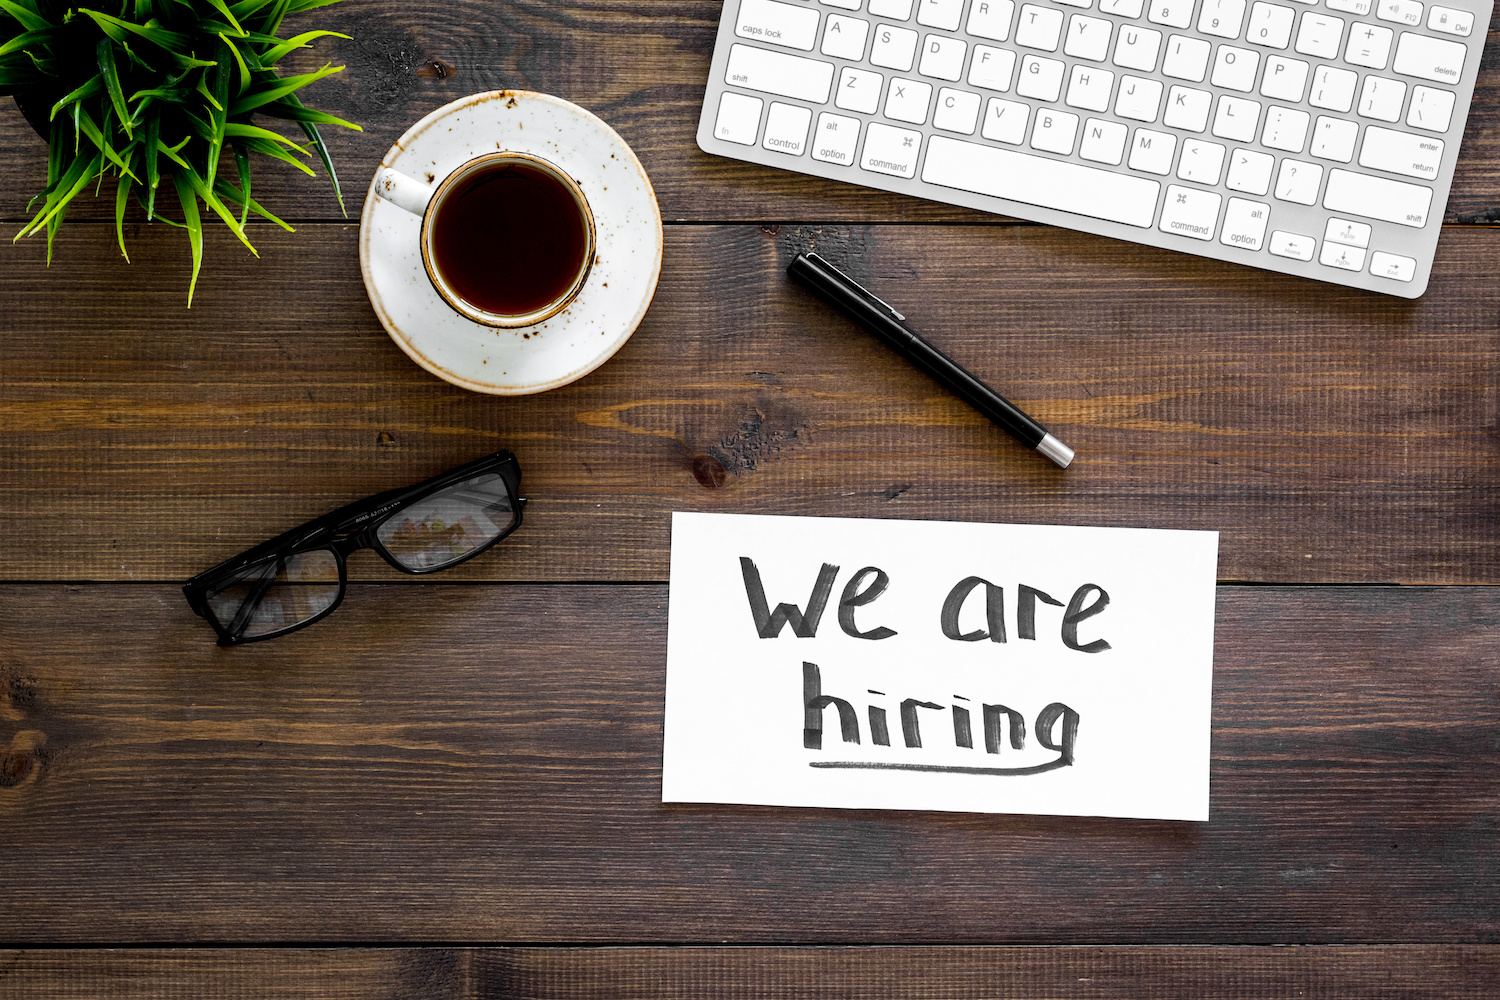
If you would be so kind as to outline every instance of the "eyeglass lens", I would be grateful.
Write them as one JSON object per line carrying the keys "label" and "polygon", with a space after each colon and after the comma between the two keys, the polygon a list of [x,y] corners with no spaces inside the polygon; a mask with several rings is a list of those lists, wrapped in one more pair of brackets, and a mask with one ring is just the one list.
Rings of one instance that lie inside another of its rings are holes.
{"label": "eyeglass lens", "polygon": [[292,555],[247,567],[242,576],[208,597],[209,609],[226,630],[246,640],[286,629],[317,616],[333,604],[340,592],[340,575],[336,555],[325,548]]}
{"label": "eyeglass lens", "polygon": [[515,513],[505,482],[499,474],[489,473],[462,482],[415,502],[393,515],[380,525],[376,533],[380,543],[394,560],[406,569],[420,571],[437,569],[460,561],[501,535],[514,524]]}

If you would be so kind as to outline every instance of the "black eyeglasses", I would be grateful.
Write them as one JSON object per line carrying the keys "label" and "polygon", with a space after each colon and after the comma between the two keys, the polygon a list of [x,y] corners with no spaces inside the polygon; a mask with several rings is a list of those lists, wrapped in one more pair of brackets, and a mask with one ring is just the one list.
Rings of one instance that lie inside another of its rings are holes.
{"label": "black eyeglasses", "polygon": [[521,473],[513,454],[503,450],[407,488],[383,492],[321,516],[195,576],[183,588],[190,607],[214,627],[222,647],[281,636],[321,620],[337,608],[346,592],[346,557],[361,548],[373,548],[392,566],[403,573],[422,574],[447,569],[486,550],[518,528],[526,500],[518,495]]}

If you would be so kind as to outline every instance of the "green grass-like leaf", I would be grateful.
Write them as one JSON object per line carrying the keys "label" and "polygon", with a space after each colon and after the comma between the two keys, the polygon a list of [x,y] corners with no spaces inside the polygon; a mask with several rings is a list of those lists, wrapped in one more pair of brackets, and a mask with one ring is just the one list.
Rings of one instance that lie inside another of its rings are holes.
{"label": "green grass-like leaf", "polygon": [[[343,211],[341,187],[319,126],[359,126],[303,104],[298,93],[343,69],[329,64],[311,73],[281,77],[274,67],[289,54],[343,34],[316,28],[282,39],[280,29],[284,18],[337,0],[95,0],[92,8],[69,8],[64,0],[0,0],[0,95],[24,91],[51,99],[46,188],[31,199],[27,210],[33,213],[15,238],[46,232],[49,263],[56,235],[73,200],[91,186],[98,194],[106,179],[115,179],[115,236],[128,261],[124,220],[133,199],[151,220],[187,231],[193,260],[188,297],[190,305],[202,270],[204,206],[255,254],[247,229],[251,214],[289,230],[288,224],[251,198],[253,163],[257,156],[283,161],[312,176],[307,154],[316,151]],[[182,222],[161,215],[155,197],[163,180],[169,182],[182,209]],[[255,122],[257,116],[296,122],[307,138],[306,145]],[[232,155],[234,183],[222,177],[221,159]]]}

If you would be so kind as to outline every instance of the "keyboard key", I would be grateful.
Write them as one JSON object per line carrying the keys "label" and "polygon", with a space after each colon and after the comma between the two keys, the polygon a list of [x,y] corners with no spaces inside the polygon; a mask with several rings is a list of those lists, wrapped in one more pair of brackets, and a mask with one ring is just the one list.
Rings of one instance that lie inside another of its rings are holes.
{"label": "keyboard key", "polygon": [[932,91],[931,85],[917,81],[900,78],[892,78],[887,96],[884,113],[885,117],[912,124],[925,124]]}
{"label": "keyboard key", "polygon": [[1267,110],[1261,142],[1265,147],[1296,153],[1301,153],[1305,145],[1307,130],[1312,118],[1307,112],[1273,105]]}
{"label": "keyboard key", "polygon": [[1064,63],[1060,61],[1029,55],[1022,59],[1015,91],[1021,96],[1029,97],[1049,102],[1057,102],[1061,90],[1064,68]]}
{"label": "keyboard key", "polygon": [[1366,250],[1362,248],[1345,246],[1340,244],[1324,242],[1319,260],[1321,264],[1351,271],[1359,271],[1363,269]]}
{"label": "keyboard key", "polygon": [[830,6],[853,11],[858,11],[862,4],[862,0],[820,0],[820,3],[825,6]]}
{"label": "keyboard key", "polygon": [[1302,261],[1309,261],[1313,258],[1316,242],[1312,237],[1283,231],[1273,231],[1269,245],[1269,252],[1275,255]]}
{"label": "keyboard key", "polygon": [[1155,121],[1158,115],[1163,85],[1158,81],[1130,76],[1125,76],[1121,79],[1114,112],[1117,116],[1149,123]]}
{"label": "keyboard key", "polygon": [[1151,0],[1151,7],[1146,12],[1146,19],[1153,24],[1164,24],[1170,28],[1184,28],[1193,23],[1193,0]]}
{"label": "keyboard key", "polygon": [[948,31],[957,31],[962,15],[964,0],[920,0],[917,16],[917,22],[922,25]]}
{"label": "keyboard key", "polygon": [[760,99],[726,91],[721,97],[714,133],[717,138],[742,145],[754,145],[758,134],[761,113],[765,103]]}
{"label": "keyboard key", "polygon": [[1329,210],[1420,228],[1427,224],[1433,192],[1429,188],[1333,168],[1322,205]]}
{"label": "keyboard key", "polygon": [[1247,93],[1254,91],[1260,56],[1258,52],[1220,44],[1217,51],[1210,82],[1215,86]]}
{"label": "keyboard key", "polygon": [[1008,41],[1014,8],[1013,0],[975,0],[971,9],[966,29],[970,34],[998,41]]}
{"label": "keyboard key", "polygon": [[1416,267],[1416,261],[1411,258],[1378,251],[1371,255],[1370,274],[1406,282],[1410,282],[1413,278]]}
{"label": "keyboard key", "polygon": [[1324,170],[1320,165],[1288,158],[1282,160],[1274,194],[1277,199],[1305,205],[1315,205]]}
{"label": "keyboard key", "polygon": [[1163,232],[1172,233],[1199,240],[1212,240],[1216,230],[1218,214],[1222,200],[1220,195],[1169,184],[1163,206],[1159,228]]}
{"label": "keyboard key", "polygon": [[1198,22],[1198,29],[1200,33],[1213,35],[1229,39],[1239,38],[1245,10],[1245,0],[1204,0]]}
{"label": "keyboard key", "polygon": [[1232,190],[1262,196],[1268,194],[1275,160],[1273,156],[1261,152],[1243,149],[1236,149],[1231,157],[1225,186]]}
{"label": "keyboard key", "polygon": [[868,61],[874,65],[903,72],[910,71],[914,62],[918,36],[916,31],[881,24],[877,29]]}
{"label": "keyboard key", "polygon": [[1127,127],[1120,123],[1092,118],[1085,121],[1083,137],[1079,151],[1080,158],[1113,165],[1119,165],[1123,158],[1124,149],[1128,133]]}
{"label": "keyboard key", "polygon": [[1015,44],[1030,48],[1051,52],[1055,52],[1058,47],[1063,24],[1063,13],[1053,8],[1043,7],[1031,4],[1022,5],[1015,31],[1014,38]]}
{"label": "keyboard key", "polygon": [[854,61],[863,59],[870,28],[870,22],[857,18],[831,13],[827,18],[820,50],[823,55]]}
{"label": "keyboard key", "polygon": [[1354,106],[1354,86],[1359,80],[1359,74],[1346,69],[1335,69],[1331,66],[1319,66],[1317,72],[1313,74],[1312,90],[1307,94],[1307,103],[1316,108],[1325,108],[1330,111],[1338,111],[1346,113]]}
{"label": "keyboard key", "polygon": [[1396,173],[1421,179],[1431,180],[1437,177],[1445,143],[1441,139],[1371,126],[1366,128],[1364,141],[1360,151],[1359,162],[1362,167]]}
{"label": "keyboard key", "polygon": [[933,124],[935,128],[968,135],[972,135],[976,129],[981,103],[979,95],[949,88],[941,88],[938,93],[937,103],[933,115]]}
{"label": "keyboard key", "polygon": [[868,13],[872,16],[904,21],[910,18],[914,0],[869,0]]}
{"label": "keyboard key", "polygon": [[1404,102],[1407,86],[1405,82],[1369,75],[1365,79],[1359,105],[1359,112],[1361,116],[1394,123],[1400,120],[1401,109]]}
{"label": "keyboard key", "polygon": [[1405,31],[1401,37],[1393,67],[1395,72],[1432,81],[1455,84],[1460,78],[1467,49],[1463,43],[1432,38]]}
{"label": "keyboard key", "polygon": [[1063,4],[1069,6],[1083,8],[1091,8],[1093,4],[1093,0],[1054,0],[1054,2]]}
{"label": "keyboard key", "polygon": [[1326,223],[1324,240],[1340,244],[1364,248],[1368,248],[1372,227],[1367,224],[1331,217]]}
{"label": "keyboard key", "polygon": [[1356,22],[1351,30],[1344,57],[1345,61],[1355,65],[1381,70],[1386,67],[1389,57],[1389,51],[1394,35],[1392,29],[1361,22]]}
{"label": "keyboard key", "polygon": [[1261,249],[1271,208],[1263,203],[1230,197],[1226,208],[1220,242],[1227,245],[1254,251]]}
{"label": "keyboard key", "polygon": [[968,79],[970,85],[1003,92],[1009,91],[1016,58],[1014,51],[976,45]]}
{"label": "keyboard key", "polygon": [[1208,92],[1174,85],[1168,93],[1166,111],[1163,117],[1163,124],[1173,128],[1202,133],[1207,127],[1208,119],[1212,105],[1212,95]]}
{"label": "keyboard key", "polygon": [[826,103],[829,97],[834,69],[832,64],[785,53],[772,51],[736,43],[731,49],[724,81],[729,85],[813,103]]}
{"label": "keyboard key", "polygon": [[1473,15],[1465,11],[1436,5],[1431,8],[1427,23],[1429,30],[1462,37],[1471,35],[1473,24]]}
{"label": "keyboard key", "polygon": [[1285,49],[1290,43],[1292,29],[1296,14],[1291,8],[1265,2],[1259,0],[1252,5],[1246,39],[1249,43],[1277,49]]}
{"label": "keyboard key", "polygon": [[1031,143],[1032,148],[1044,151],[1068,155],[1072,154],[1079,119],[1076,115],[1051,109],[1039,109],[1036,114]]}
{"label": "keyboard key", "polygon": [[818,10],[770,0],[742,0],[735,30],[738,36],[805,51],[812,51],[816,37],[819,17]]}
{"label": "keyboard key", "polygon": [[841,73],[834,103],[837,108],[873,115],[878,110],[884,79],[880,74],[852,67],[845,67]]}
{"label": "keyboard key", "polygon": [[1208,41],[1175,34],[1168,39],[1161,69],[1162,74],[1166,76],[1198,83],[1204,81],[1212,46]]}
{"label": "keyboard key", "polygon": [[1338,57],[1345,23],[1344,19],[1309,10],[1302,16],[1295,46],[1297,53],[1325,59],[1334,59]]}
{"label": "keyboard key", "polygon": [[1023,142],[1030,111],[1030,105],[995,98],[991,98],[988,103],[981,132],[983,138],[1019,145]]}
{"label": "keyboard key", "polygon": [[849,166],[854,162],[861,124],[860,120],[826,113],[820,113],[812,144],[812,157],[817,160]]}
{"label": "keyboard key", "polygon": [[1176,147],[1176,137],[1171,134],[1138,128],[1130,150],[1129,167],[1133,169],[1165,176],[1170,173]]}
{"label": "keyboard key", "polygon": [[1076,64],[1073,68],[1065,102],[1070,106],[1100,112],[1108,111],[1114,73],[1095,67]]}
{"label": "keyboard key", "polygon": [[968,45],[964,40],[943,36],[929,35],[924,39],[919,71],[922,75],[952,82],[960,80]]}
{"label": "keyboard key", "polygon": [[1218,185],[1227,148],[1215,143],[1194,139],[1185,139],[1182,144],[1183,150],[1178,164],[1177,178],[1210,186]]}
{"label": "keyboard key", "polygon": [[1117,37],[1113,61],[1118,66],[1149,72],[1154,70],[1163,34],[1154,30],[1127,25],[1122,27]]}
{"label": "keyboard key", "polygon": [[1379,0],[1376,10],[1377,17],[1382,20],[1394,22],[1414,27],[1422,25],[1423,5],[1417,0]]}
{"label": "keyboard key", "polygon": [[1160,183],[1093,167],[936,136],[930,140],[922,180],[939,185],[1144,228],[1152,226]]}
{"label": "keyboard key", "polygon": [[1081,15],[1074,15],[1070,18],[1064,50],[1065,54],[1072,57],[1102,62],[1107,57],[1109,42],[1113,27],[1109,20]]}
{"label": "keyboard key", "polygon": [[895,127],[872,121],[866,128],[866,139],[860,163],[863,170],[906,178],[915,177],[922,136],[920,132]]}
{"label": "keyboard key", "polygon": [[1262,96],[1297,103],[1301,103],[1310,66],[1307,62],[1282,56],[1269,56],[1266,61],[1266,67],[1263,74],[1260,92]]}
{"label": "keyboard key", "polygon": [[1246,142],[1255,142],[1261,106],[1258,102],[1234,97],[1227,95],[1220,95],[1212,131],[1216,137]]}
{"label": "keyboard key", "polygon": [[1102,13],[1109,14],[1125,18],[1136,19],[1141,16],[1144,6],[1144,0],[1100,0],[1098,9]]}
{"label": "keyboard key", "polygon": [[1452,113],[1455,102],[1455,96],[1452,92],[1417,85],[1413,91],[1413,95],[1406,121],[1407,126],[1438,132],[1446,132],[1450,126]]}
{"label": "keyboard key", "polygon": [[1359,131],[1359,124],[1350,120],[1320,116],[1315,124],[1310,152],[1315,157],[1349,163],[1352,159]]}
{"label": "keyboard key", "polygon": [[767,149],[799,157],[804,151],[812,113],[809,109],[773,101],[768,115],[762,146]]}
{"label": "keyboard key", "polygon": [[1325,0],[1329,9],[1361,16],[1367,15],[1372,8],[1372,0]]}

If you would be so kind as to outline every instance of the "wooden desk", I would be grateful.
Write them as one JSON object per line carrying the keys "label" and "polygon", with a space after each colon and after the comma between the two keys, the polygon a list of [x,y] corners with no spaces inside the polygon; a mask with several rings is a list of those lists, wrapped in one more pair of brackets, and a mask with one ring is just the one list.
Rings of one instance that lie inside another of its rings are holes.
{"label": "wooden desk", "polygon": [[[575,385],[531,398],[490,398],[453,389],[410,364],[376,323],[357,273],[355,224],[339,217],[327,186],[264,167],[255,193],[299,226],[295,237],[258,227],[259,261],[214,229],[195,307],[184,312],[188,251],[177,230],[134,224],[129,266],[115,252],[105,200],[73,211],[48,271],[41,239],[0,246],[0,943],[0,981],[14,996],[610,997],[1423,998],[1500,996],[1500,590],[1500,394],[1499,77],[1492,58],[1483,69],[1430,291],[1417,303],[1378,297],[713,159],[692,142],[719,4],[594,0],[391,4],[350,0],[306,19],[347,33],[292,64],[348,63],[312,97],[366,130],[331,137],[355,212],[379,156],[410,122],[458,95],[501,87],[552,91],[594,109],[640,151],[668,221],[662,285],[643,326],[616,359]],[[672,509],[1207,528],[1222,532],[1210,823],[660,805],[668,515]],[[419,479],[504,445],[519,454],[531,503],[524,528],[499,550],[427,583],[398,577],[365,553],[345,605],[329,622],[270,644],[220,651],[177,589],[191,573],[336,504]],[[1082,456],[1066,474],[1026,451],[782,278],[784,261],[811,246],[873,282],[937,342],[1059,432]],[[10,106],[0,109],[0,218],[14,226],[43,177],[42,147]]]}

